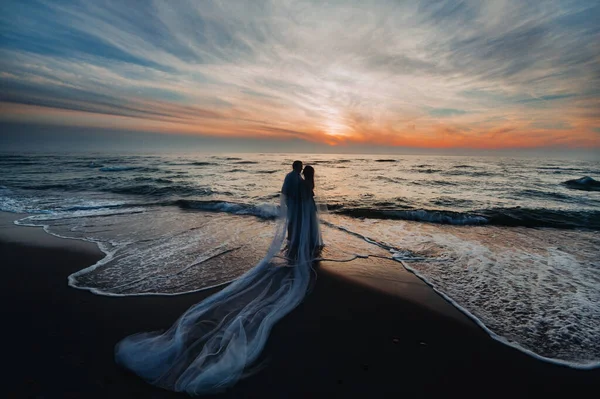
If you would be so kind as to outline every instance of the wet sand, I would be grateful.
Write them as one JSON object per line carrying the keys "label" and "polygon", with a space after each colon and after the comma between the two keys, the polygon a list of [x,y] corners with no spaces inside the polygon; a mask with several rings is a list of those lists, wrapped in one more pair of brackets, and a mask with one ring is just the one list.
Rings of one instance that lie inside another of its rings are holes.
{"label": "wet sand", "polygon": [[[478,397],[529,397],[535,395],[564,396],[596,391],[600,386],[600,370],[577,370],[542,362],[495,341],[408,272],[401,272],[394,279],[360,275],[351,271],[369,269],[369,265],[340,266],[325,263],[319,267],[317,282],[304,302],[274,328],[255,374],[217,397],[382,397],[407,395]],[[67,286],[67,275],[95,263],[103,256],[94,244],[52,237],[38,228],[11,227],[15,215],[2,214],[0,221],[0,254],[3,276],[0,280],[6,366],[3,387],[7,397],[73,398],[108,398],[135,397],[156,398],[187,397],[151,387],[113,362],[114,345],[122,338],[133,333],[167,328],[190,306],[212,291],[178,296],[105,297]],[[363,259],[354,262],[371,262]]]}

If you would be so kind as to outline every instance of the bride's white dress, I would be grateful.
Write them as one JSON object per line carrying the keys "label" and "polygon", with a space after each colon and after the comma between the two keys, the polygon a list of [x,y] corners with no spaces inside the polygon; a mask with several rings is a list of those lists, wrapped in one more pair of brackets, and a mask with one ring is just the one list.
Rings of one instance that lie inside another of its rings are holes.
{"label": "bride's white dress", "polygon": [[[115,350],[116,361],[153,385],[194,395],[218,391],[232,385],[240,379],[261,353],[272,327],[302,301],[308,289],[313,258],[316,249],[322,245],[317,213],[311,190],[301,182],[299,187],[298,200],[289,202],[294,209],[288,212],[285,198],[282,194],[279,218],[273,239],[266,255],[257,265],[222,290],[188,309],[168,331],[143,333],[130,336],[118,343]],[[287,259],[281,256],[289,222],[295,226],[288,242]]]}

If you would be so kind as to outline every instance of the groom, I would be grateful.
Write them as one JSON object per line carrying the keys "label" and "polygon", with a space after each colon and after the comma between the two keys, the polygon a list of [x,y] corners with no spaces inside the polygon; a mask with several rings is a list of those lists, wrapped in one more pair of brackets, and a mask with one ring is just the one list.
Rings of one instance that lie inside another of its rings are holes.
{"label": "groom", "polygon": [[294,237],[295,228],[297,227],[297,222],[300,215],[301,206],[300,201],[300,194],[301,184],[303,179],[301,175],[303,165],[301,161],[297,160],[292,163],[293,170],[286,175],[281,191],[283,195],[285,195],[287,209],[288,229],[288,234],[287,238],[291,247],[297,241],[299,237]]}

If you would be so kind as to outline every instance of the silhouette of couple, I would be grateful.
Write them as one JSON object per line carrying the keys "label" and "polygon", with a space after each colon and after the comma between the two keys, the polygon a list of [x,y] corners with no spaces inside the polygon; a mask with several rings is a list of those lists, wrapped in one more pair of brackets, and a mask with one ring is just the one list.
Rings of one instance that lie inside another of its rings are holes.
{"label": "silhouette of couple", "polygon": [[303,163],[297,160],[293,162],[292,167],[293,170],[286,175],[281,191],[284,198],[284,202],[286,206],[287,228],[287,256],[292,259],[297,259],[299,250],[312,257],[322,246],[322,241],[318,222],[317,209],[314,199],[314,167],[306,165],[303,170]]}

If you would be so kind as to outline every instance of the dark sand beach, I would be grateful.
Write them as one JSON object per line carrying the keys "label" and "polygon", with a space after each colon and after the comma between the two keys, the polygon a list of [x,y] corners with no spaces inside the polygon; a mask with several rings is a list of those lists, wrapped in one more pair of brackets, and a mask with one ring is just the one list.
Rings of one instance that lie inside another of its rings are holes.
{"label": "dark sand beach", "polygon": [[[575,397],[584,392],[595,392],[600,386],[600,370],[578,370],[542,362],[495,341],[473,323],[445,302],[424,284],[406,271],[396,282],[371,276],[368,280],[344,275],[343,266],[323,263],[318,270],[318,279],[311,293],[299,307],[275,326],[256,373],[217,397],[398,397],[409,395],[440,397],[528,397],[540,395]],[[117,366],[113,360],[114,345],[123,337],[138,332],[168,328],[187,308],[211,293],[207,292],[177,296],[106,297],[71,288],[67,284],[67,275],[95,263],[103,254],[91,243],[55,238],[36,228],[12,226],[15,215],[3,214],[0,225],[0,256],[3,274],[1,291],[6,370],[3,374],[4,398],[118,398],[125,397],[166,398],[187,396],[154,388]]]}

